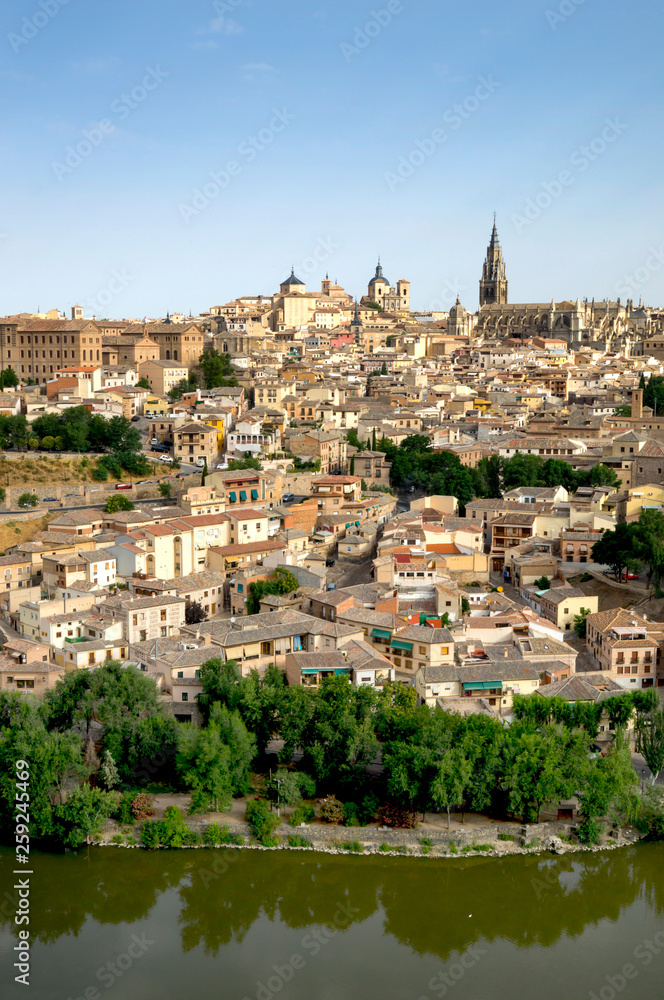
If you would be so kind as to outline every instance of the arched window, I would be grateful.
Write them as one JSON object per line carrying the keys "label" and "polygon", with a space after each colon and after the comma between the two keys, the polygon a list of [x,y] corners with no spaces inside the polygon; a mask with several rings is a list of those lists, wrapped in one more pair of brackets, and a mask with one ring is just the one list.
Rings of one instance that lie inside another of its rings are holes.
{"label": "arched window", "polygon": [[178,354],[177,350],[174,350],[173,353],[173,359],[177,361],[178,359]]}
{"label": "arched window", "polygon": [[87,360],[86,359],[86,352],[87,351],[83,350],[83,361]]}
{"label": "arched window", "polygon": [[168,350],[166,350],[166,360],[170,360],[170,351]]}

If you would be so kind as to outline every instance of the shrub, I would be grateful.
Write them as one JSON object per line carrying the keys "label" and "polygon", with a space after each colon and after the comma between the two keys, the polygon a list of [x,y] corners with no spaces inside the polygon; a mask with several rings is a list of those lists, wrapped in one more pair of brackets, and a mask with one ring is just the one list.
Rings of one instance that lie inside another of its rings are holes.
{"label": "shrub", "polygon": [[264,799],[256,799],[248,802],[246,808],[246,820],[255,839],[260,843],[266,846],[273,846],[273,832],[279,823],[279,819],[270,809],[268,802]]}
{"label": "shrub", "polygon": [[379,847],[379,851],[384,853],[392,851],[392,846],[386,843],[382,843]]}
{"label": "shrub", "polygon": [[497,839],[498,839],[502,841],[515,841],[516,839],[515,835],[501,833],[499,834]]}
{"label": "shrub", "polygon": [[659,786],[648,786],[639,803],[639,814],[635,824],[640,833],[644,834],[651,840],[664,840],[664,790]]}
{"label": "shrub", "polygon": [[312,823],[315,819],[315,811],[313,806],[307,803],[300,803],[289,818],[288,822],[293,827],[299,826],[303,823]]}
{"label": "shrub", "polygon": [[311,841],[307,838],[299,834],[289,834],[287,837],[287,842],[290,847],[300,847],[311,848],[312,846]]}
{"label": "shrub", "polygon": [[393,804],[387,803],[380,810],[379,818],[381,825],[395,828],[412,829],[416,828],[418,824],[417,813],[413,810],[409,810]]}
{"label": "shrub", "polygon": [[112,839],[111,843],[123,843],[124,841],[124,836],[121,834],[116,834]]}
{"label": "shrub", "polygon": [[457,844],[452,843],[449,847],[450,853],[454,854],[458,854],[458,849],[456,845]]}
{"label": "shrub", "polygon": [[356,840],[348,842],[343,842],[341,846],[343,850],[353,852],[363,852],[363,845],[359,841]]}
{"label": "shrub", "polygon": [[321,817],[324,822],[332,824],[342,824],[344,821],[344,806],[335,796],[331,795],[322,801],[321,810]]}
{"label": "shrub", "polygon": [[305,799],[310,799],[315,797],[316,793],[316,782],[311,776],[303,772],[297,773],[297,782],[301,796]]}
{"label": "shrub", "polygon": [[155,822],[148,820],[143,825],[141,833],[141,842],[143,846],[149,849],[156,849],[159,845],[159,833],[158,826]]}
{"label": "shrub", "polygon": [[203,837],[203,843],[209,847],[215,847],[219,845],[221,841],[221,830],[218,823],[214,822],[208,826],[204,832]]}
{"label": "shrub", "polygon": [[593,818],[586,819],[579,825],[577,833],[579,841],[583,844],[596,844],[600,842],[601,838],[601,827]]}
{"label": "shrub", "polygon": [[358,827],[361,825],[358,813],[358,808],[356,804],[352,802],[348,802],[343,805],[344,815],[343,821],[345,826],[350,827],[354,826]]}
{"label": "shrub", "polygon": [[429,847],[429,848],[433,846],[433,842],[431,838],[427,837],[421,837],[419,842],[422,847]]}
{"label": "shrub", "polygon": [[92,471],[92,477],[94,481],[100,482],[104,482],[108,480],[108,471],[106,467],[101,464],[97,464]]}
{"label": "shrub", "polygon": [[123,824],[133,824],[134,820],[134,816],[131,809],[131,805],[134,797],[134,793],[130,791],[122,794],[117,810],[114,814],[114,818],[119,822]]}
{"label": "shrub", "polygon": [[244,838],[241,834],[231,833],[226,825],[221,827],[220,844],[225,845],[242,846],[244,843]]}
{"label": "shrub", "polygon": [[170,848],[177,848],[192,842],[190,836],[196,836],[186,825],[183,812],[176,806],[168,806],[165,811],[163,819],[156,824],[160,844]]}
{"label": "shrub", "polygon": [[131,803],[131,812],[134,819],[138,821],[146,819],[154,815],[154,810],[153,806],[154,800],[154,796],[147,793],[140,793],[133,797]]}

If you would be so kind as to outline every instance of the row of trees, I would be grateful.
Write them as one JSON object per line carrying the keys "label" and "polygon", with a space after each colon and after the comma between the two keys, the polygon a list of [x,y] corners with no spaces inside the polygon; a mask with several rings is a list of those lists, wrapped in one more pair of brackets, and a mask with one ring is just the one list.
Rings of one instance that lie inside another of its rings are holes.
{"label": "row of trees", "polygon": [[[282,739],[281,768],[266,792],[294,805],[303,797],[332,796],[342,802],[346,822],[369,822],[380,809],[383,822],[412,826],[419,811],[463,809],[534,821],[543,806],[578,794],[584,818],[581,835],[591,842],[598,837],[603,816],[639,822],[641,806],[624,730],[634,713],[640,749],[656,777],[664,751],[664,718],[658,701],[646,692],[628,694],[603,703],[616,727],[616,742],[607,757],[590,753],[600,719],[597,707],[533,697],[515,699],[515,720],[508,729],[497,719],[479,715],[461,716],[416,705],[415,689],[393,683],[380,692],[351,686],[345,677],[329,678],[318,690],[287,686],[283,672],[271,666],[263,676],[242,677],[236,663],[213,659],[202,665],[199,704],[204,722],[200,729],[178,723],[158,706],[155,683],[134,667],[111,663],[91,672],[70,673],[39,702],[4,693],[0,697],[0,813],[4,831],[12,826],[15,760],[28,760],[31,777],[31,834],[74,845],[95,831],[106,816],[122,814],[122,790],[133,795],[156,782],[191,794],[191,812],[230,809],[231,799],[248,793],[252,770],[267,766],[265,754],[270,739]],[[88,742],[91,722],[101,722],[104,732],[101,766]],[[371,776],[368,768],[382,754],[382,776]],[[302,818],[311,820],[311,808],[302,804]]]}
{"label": "row of trees", "polygon": [[[463,466],[458,456],[451,452],[433,450],[431,439],[424,435],[410,435],[397,446],[387,438],[375,439],[375,432],[371,448],[384,453],[391,464],[391,484],[398,487],[408,483],[434,494],[453,495],[457,497],[462,508],[475,497],[499,498],[507,491],[520,487],[551,487],[561,485],[570,492],[587,485],[601,485],[616,486],[620,484],[613,470],[599,464],[587,470],[576,471],[565,461],[554,459],[545,460],[539,456],[518,454],[509,459],[494,455],[480,460],[476,468]],[[348,433],[349,442],[357,447],[360,443],[354,430]]]}

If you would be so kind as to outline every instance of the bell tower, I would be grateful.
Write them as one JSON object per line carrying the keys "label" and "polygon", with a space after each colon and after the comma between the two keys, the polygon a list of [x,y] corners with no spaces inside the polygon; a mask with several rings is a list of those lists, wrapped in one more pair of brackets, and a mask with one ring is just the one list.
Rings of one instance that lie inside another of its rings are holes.
{"label": "bell tower", "polygon": [[490,242],[483,267],[482,277],[480,281],[479,302],[480,307],[484,305],[507,304],[508,300],[508,285],[505,264],[496,226],[496,217],[494,212],[494,222]]}

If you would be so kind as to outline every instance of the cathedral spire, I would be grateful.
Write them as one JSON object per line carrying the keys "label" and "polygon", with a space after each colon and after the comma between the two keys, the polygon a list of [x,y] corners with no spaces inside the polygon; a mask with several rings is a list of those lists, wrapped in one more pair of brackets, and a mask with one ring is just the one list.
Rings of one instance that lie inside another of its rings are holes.
{"label": "cathedral spire", "polygon": [[497,231],[496,216],[494,212],[493,226],[480,282],[480,292],[479,297],[480,307],[486,305],[502,305],[508,302],[508,284],[504,259]]}

